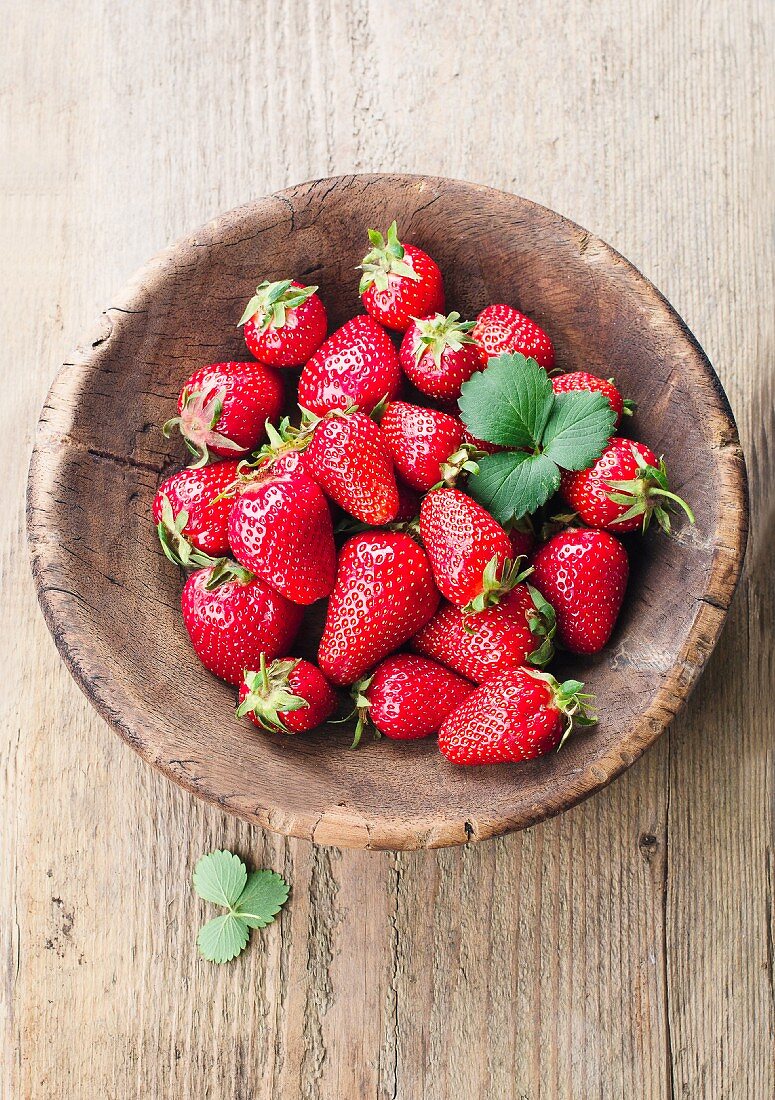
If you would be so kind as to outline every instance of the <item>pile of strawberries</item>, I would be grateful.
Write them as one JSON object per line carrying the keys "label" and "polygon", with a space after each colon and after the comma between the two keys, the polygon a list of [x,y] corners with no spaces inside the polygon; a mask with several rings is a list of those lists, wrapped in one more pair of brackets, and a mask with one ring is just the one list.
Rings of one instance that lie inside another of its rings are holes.
{"label": "pile of strawberries", "polygon": [[[555,394],[584,391],[604,394],[618,421],[631,410],[613,383],[584,372],[556,373],[553,343],[538,325],[509,305],[489,305],[472,323],[446,311],[442,274],[429,254],[398,239],[395,222],[385,236],[369,230],[371,246],[361,265],[360,295],[365,310],[327,337],[327,314],[316,288],[288,279],[259,285],[240,322],[252,361],[212,363],[192,373],[180,393],[177,416],[163,427],[166,436],[177,427],[196,461],[161,484],[152,508],[164,554],[189,574],[182,591],[182,613],[194,650],[207,669],[239,689],[238,715],[271,732],[302,733],[327,722],[341,704],[336,688],[350,687],[358,717],[356,744],[367,722],[387,737],[405,740],[437,735],[442,754],[459,765],[530,759],[558,747],[574,723],[593,723],[581,682],[559,682],[543,670],[552,658],[555,640],[571,654],[596,654],[609,640],[623,602],[628,576],[628,553],[616,535],[644,528],[652,514],[669,530],[668,509],[676,499],[668,490],[664,465],[644,444],[613,435],[589,469],[563,470],[559,496],[574,514],[537,539],[538,515],[500,524],[464,487],[478,472],[477,460],[505,448],[473,438],[459,414],[461,387],[502,353],[522,355],[547,371]],[[329,601],[316,664],[292,655],[306,608],[320,600]],[[298,417],[284,417],[286,378],[297,384]],[[398,349],[390,333],[402,334]]]}

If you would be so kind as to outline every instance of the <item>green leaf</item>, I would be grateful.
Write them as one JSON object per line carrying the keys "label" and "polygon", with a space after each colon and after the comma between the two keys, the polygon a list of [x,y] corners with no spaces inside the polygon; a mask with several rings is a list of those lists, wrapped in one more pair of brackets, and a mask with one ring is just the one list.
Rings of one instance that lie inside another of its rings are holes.
{"label": "green leaf", "polygon": [[579,392],[564,393],[556,395],[543,435],[544,453],[563,469],[576,471],[588,468],[600,456],[614,430],[616,418],[608,400],[602,393]]}
{"label": "green leaf", "polygon": [[234,908],[235,912],[251,928],[262,928],[273,921],[275,916],[286,902],[289,894],[289,886],[279,874],[267,869],[250,873],[245,887]]}
{"label": "green leaf", "polygon": [[246,921],[232,912],[228,912],[208,922],[200,929],[197,939],[198,950],[206,960],[218,963],[225,963],[238,956],[247,944],[249,933]]}
{"label": "green leaf", "polygon": [[469,477],[468,492],[502,524],[512,519],[517,519],[536,510],[559,488],[560,474],[556,464],[544,454],[534,454],[526,452],[489,454],[479,460],[479,473]]}
{"label": "green leaf", "polygon": [[244,890],[248,877],[246,867],[239,857],[225,850],[219,850],[204,856],[198,861],[193,874],[193,884],[196,891],[203,899],[229,908],[233,906]]}
{"label": "green leaf", "polygon": [[533,449],[540,440],[553,406],[554,397],[550,377],[535,361],[520,354],[503,354],[490,360],[485,370],[476,373],[462,386],[459,404],[463,421],[476,438],[507,447]]}

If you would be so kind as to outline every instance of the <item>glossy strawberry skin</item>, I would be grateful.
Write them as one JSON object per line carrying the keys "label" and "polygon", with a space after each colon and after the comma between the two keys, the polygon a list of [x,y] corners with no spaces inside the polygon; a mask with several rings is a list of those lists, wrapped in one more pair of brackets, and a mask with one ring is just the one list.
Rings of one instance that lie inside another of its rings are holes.
{"label": "glossy strawberry skin", "polygon": [[398,511],[399,499],[392,461],[386,440],[379,426],[364,413],[358,412],[348,415],[327,417],[318,423],[305,453],[305,469],[331,499],[351,515],[365,523],[377,526],[393,522]]}
{"label": "glossy strawberry skin", "polygon": [[504,304],[495,304],[487,307],[479,313],[472,335],[480,347],[486,359],[493,357],[505,352],[515,352],[534,359],[548,371],[554,367],[555,355],[552,343],[547,333],[528,317],[512,307]]}
{"label": "glossy strawberry skin", "polygon": [[439,748],[446,758],[455,764],[472,765],[525,761],[549,753],[558,747],[563,735],[566,720],[554,702],[552,690],[546,682],[537,678],[526,668],[505,669],[476,689],[443,723],[439,732]]}
{"label": "glossy strawberry skin", "polygon": [[184,511],[188,514],[188,521],[182,533],[194,547],[216,558],[229,554],[228,531],[228,519],[233,501],[228,498],[215,502],[215,498],[236,480],[239,461],[222,461],[198,469],[186,468],[168,478],[161,484],[155,496],[152,507],[154,523],[161,521],[162,501],[165,496],[169,499],[175,516]]}
{"label": "glossy strawberry skin", "polygon": [[511,546],[511,556],[512,560],[523,557],[529,560],[535,545],[535,536],[532,530],[524,530],[514,526],[508,533]]}
{"label": "glossy strawberry skin", "polygon": [[468,429],[464,427],[463,442],[473,445],[476,449],[484,452],[488,454],[494,454],[503,452],[506,448],[496,444],[491,443],[487,441],[481,440],[472,435]]}
{"label": "glossy strawberry skin", "polygon": [[301,407],[321,416],[332,408],[344,410],[356,405],[361,412],[370,413],[383,398],[393,399],[400,394],[402,378],[397,352],[385,330],[370,317],[361,315],[350,320],[328,338],[306,364],[299,379],[298,402]]}
{"label": "glossy strawberry skin", "polygon": [[369,702],[368,717],[379,731],[389,738],[401,740],[415,740],[435,734],[446,717],[472,693],[475,686],[437,662],[414,654],[397,654],[385,659],[376,669],[368,686],[363,693]]}
{"label": "glossy strawberry skin", "polygon": [[621,394],[615,385],[607,379],[603,379],[584,371],[577,371],[552,377],[552,388],[555,393],[562,393],[586,391],[602,393],[608,400],[617,418],[614,428],[618,428],[622,418],[624,406],[624,402]]}
{"label": "glossy strawberry skin", "polygon": [[[527,590],[525,585],[518,585],[504,600],[502,604],[487,608],[473,615],[464,615],[460,608],[444,602],[432,619],[411,641],[411,649],[442,663],[474,682],[481,683],[505,669],[525,665],[530,655],[540,646],[542,639],[533,634],[527,620],[526,609],[517,603],[517,590]],[[508,602],[511,597],[514,601],[509,609]]]}
{"label": "glossy strawberry skin", "polygon": [[601,650],[610,638],[621,608],[627,583],[629,568],[627,553],[621,543],[605,531],[570,528],[555,535],[535,552],[530,581],[554,607],[557,619],[557,636],[561,643],[573,653],[591,655]]}
{"label": "glossy strawberry skin", "polygon": [[441,466],[453,453],[459,450],[463,437],[463,425],[458,419],[443,412],[398,401],[389,402],[382,416],[380,425],[398,474],[405,483],[417,490],[425,492],[442,479]]}
{"label": "glossy strawberry skin", "polygon": [[[327,315],[324,305],[317,294],[313,294],[299,306],[286,310],[285,324],[278,328],[272,325],[261,331],[260,324],[253,317],[245,323],[243,332],[248,350],[262,363],[281,368],[302,366],[317,350],[325,339],[327,330]],[[304,284],[293,281],[292,286],[300,289]]]}
{"label": "glossy strawberry skin", "polygon": [[344,545],[340,553],[336,582],[329,601],[328,612],[319,650],[319,666],[330,681],[338,685],[351,684],[417,632],[433,615],[438,605],[439,596],[433,581],[430,563],[422,549],[407,534],[390,532],[368,532],[351,537]]}
{"label": "glossy strawberry skin", "polygon": [[629,504],[613,502],[608,495],[613,489],[609,482],[635,480],[639,469],[636,454],[650,466],[659,467],[659,460],[652,450],[644,444],[620,437],[612,437],[604,451],[590,469],[576,472],[563,471],[560,492],[566,502],[588,526],[609,530],[613,533],[621,534],[639,530],[643,525],[643,515],[635,515],[621,522],[616,521],[628,510]]}
{"label": "glossy strawberry skin", "polygon": [[445,598],[459,607],[465,607],[483,592],[483,571],[493,557],[497,558],[499,571],[510,557],[511,545],[508,535],[486,510],[460,490],[443,488],[434,490],[424,498],[420,513],[420,533],[432,566],[437,586]]}
{"label": "glossy strawberry skin", "polygon": [[240,563],[294,603],[307,605],[329,594],[333,587],[336,569],[336,554],[331,516],[326,500],[316,483],[301,472],[290,475],[272,476],[249,483],[236,498],[229,517],[229,541],[235,557]]}
{"label": "glossy strawberry skin", "polygon": [[442,402],[456,401],[460,394],[461,386],[476,372],[483,369],[486,364],[481,348],[476,344],[466,344],[456,350],[448,346],[442,350],[438,364],[429,348],[418,358],[416,353],[420,342],[416,321],[412,320],[404,335],[399,352],[399,358],[404,374],[418,390]]}
{"label": "glossy strawberry skin", "polygon": [[404,244],[404,261],[420,278],[416,280],[403,275],[389,274],[388,279],[388,289],[380,291],[373,284],[361,296],[364,307],[377,322],[389,329],[405,332],[414,317],[421,317],[443,312],[445,301],[442,275],[437,265],[427,253],[410,244]]}
{"label": "glossy strawberry skin", "polygon": [[[281,378],[273,369],[256,362],[225,362],[207,365],[194,372],[185,383],[178,401],[178,411],[182,421],[181,431],[195,443],[202,437],[208,444],[209,452],[219,456],[233,458],[246,456],[265,439],[265,422],[278,420],[283,407],[284,389]],[[222,412],[211,430],[198,416],[189,417],[190,406],[186,407],[186,394],[201,394],[205,404],[223,392]],[[210,430],[237,444],[234,448],[208,442],[207,437]]]}
{"label": "glossy strawberry skin", "polygon": [[181,603],[184,622],[194,649],[203,665],[214,674],[232,684],[238,685],[246,668],[258,667],[262,652],[271,660],[289,651],[301,623],[303,611],[257,578],[245,584],[230,580],[209,591],[206,586],[213,568],[205,568],[192,573],[183,588]]}
{"label": "glossy strawberry skin", "polygon": [[[280,711],[279,715],[286,732],[294,734],[310,731],[325,723],[335,710],[338,702],[337,694],[318,668],[313,664],[303,659],[297,659],[296,667],[287,676],[287,690],[292,694],[306,701],[308,706],[296,710]],[[239,690],[239,703],[243,702],[249,693],[248,685],[242,680]],[[250,712],[246,715],[260,730],[264,728],[256,716]]]}

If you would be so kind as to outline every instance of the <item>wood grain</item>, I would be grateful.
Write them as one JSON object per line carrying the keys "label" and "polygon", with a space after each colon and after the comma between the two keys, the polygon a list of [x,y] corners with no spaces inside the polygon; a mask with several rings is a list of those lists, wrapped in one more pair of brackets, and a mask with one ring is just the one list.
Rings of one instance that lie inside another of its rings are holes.
{"label": "wood grain", "polygon": [[[84,3],[63,18],[61,5],[47,0],[33,6],[9,1],[0,122],[12,145],[2,164],[4,438],[19,441],[6,455],[3,555],[2,660],[0,842],[4,1092],[11,1096],[414,1097],[769,1097],[774,1093],[771,887],[773,723],[759,701],[773,678],[772,310],[772,265],[765,251],[771,210],[772,19],[764,3],[537,4],[479,6],[433,2],[411,7],[336,1],[324,13],[311,5]],[[513,190],[556,208],[614,244],[662,288],[704,343],[735,408],[752,476],[752,540],[746,576],[720,644],[690,705],[659,744],[608,790],[564,816],[520,835],[462,850],[394,855],[325,852],[249,828],[191,800],[128,753],[90,709],[61,665],[37,610],[26,564],[21,501],[35,418],[62,356],[143,259],[219,211],[298,181],[337,171],[435,171]],[[288,874],[295,893],[280,923],[261,934],[238,966],[214,972],[192,953],[195,930],[205,911],[185,885],[198,854],[222,843]],[[528,74],[516,61],[530,43]]]}

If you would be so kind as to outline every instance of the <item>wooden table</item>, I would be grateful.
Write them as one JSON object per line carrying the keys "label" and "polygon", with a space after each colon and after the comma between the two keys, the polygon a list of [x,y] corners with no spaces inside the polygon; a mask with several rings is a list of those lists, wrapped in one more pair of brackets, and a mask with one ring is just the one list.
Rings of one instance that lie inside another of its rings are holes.
{"label": "wooden table", "polygon": [[[10,147],[2,166],[4,500],[0,848],[4,1092],[10,1097],[372,1098],[768,1098],[775,1094],[772,921],[773,691],[773,339],[771,227],[772,14],[765,2],[493,3],[270,3],[137,0],[124,4],[8,0],[0,116]],[[491,183],[551,205],[614,244],[663,289],[705,346],[735,409],[749,462],[753,511],[747,569],[723,638],[689,707],[659,744],[620,781],[573,812],[522,834],[454,850],[397,855],[315,848],[250,828],[194,800],[143,765],[92,712],[63,668],[35,605],[23,529],[23,491],[37,414],[59,364],[116,287],[156,249],[224,209],[294,182],[329,173],[384,169],[433,172]],[[287,876],[294,894],[280,921],[258,935],[240,962],[220,969],[197,958],[193,940],[205,910],[189,886],[197,856],[222,845]]]}

